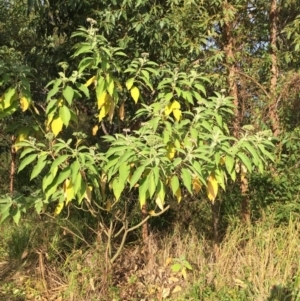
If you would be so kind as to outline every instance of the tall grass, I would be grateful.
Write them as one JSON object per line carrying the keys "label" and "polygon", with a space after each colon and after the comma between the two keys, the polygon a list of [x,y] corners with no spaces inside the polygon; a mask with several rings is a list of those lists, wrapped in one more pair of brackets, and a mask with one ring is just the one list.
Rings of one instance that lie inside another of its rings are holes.
{"label": "tall grass", "polygon": [[[9,296],[16,288],[24,292],[24,300],[29,300],[29,291],[33,296],[60,297],[64,300],[80,301],[91,300],[210,300],[230,301],[257,300],[300,300],[299,288],[300,282],[299,256],[300,252],[300,219],[291,217],[286,223],[278,224],[274,216],[269,214],[252,225],[246,226],[235,219],[230,222],[216,257],[214,256],[211,242],[204,233],[200,233],[192,226],[184,230],[177,224],[171,232],[163,235],[157,233],[150,238],[147,247],[135,244],[126,247],[120,258],[111,269],[107,263],[105,245],[90,241],[88,245],[75,245],[71,236],[66,237],[65,233],[54,227],[44,230],[45,239],[36,236],[37,243],[31,242],[31,253],[37,255],[31,257],[27,264],[22,263],[26,281],[21,283],[10,277],[11,288],[7,288],[7,279],[1,279],[0,288],[0,299],[2,294],[11,298],[5,300],[21,300]],[[23,239],[17,239],[22,233],[34,240],[28,233],[28,229],[16,228],[9,224],[2,226],[1,253],[7,258],[24,256],[23,248],[28,248]],[[173,264],[186,260],[194,269],[183,272],[181,267],[176,273],[172,271]],[[33,230],[40,234],[35,223]],[[38,227],[47,227],[44,221]],[[5,232],[11,233],[5,237]]]}

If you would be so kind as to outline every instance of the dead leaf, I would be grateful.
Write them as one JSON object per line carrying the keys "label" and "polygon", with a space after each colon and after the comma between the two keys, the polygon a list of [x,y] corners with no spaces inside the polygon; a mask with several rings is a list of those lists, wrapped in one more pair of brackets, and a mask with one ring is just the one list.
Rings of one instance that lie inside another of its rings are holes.
{"label": "dead leaf", "polygon": [[178,285],[176,285],[172,292],[172,294],[182,291],[182,288]]}

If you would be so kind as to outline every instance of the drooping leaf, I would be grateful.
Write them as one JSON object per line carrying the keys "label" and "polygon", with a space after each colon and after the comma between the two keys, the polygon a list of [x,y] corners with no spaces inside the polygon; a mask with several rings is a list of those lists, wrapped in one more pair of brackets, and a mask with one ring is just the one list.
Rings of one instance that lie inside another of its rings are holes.
{"label": "drooping leaf", "polygon": [[249,172],[253,171],[252,170],[252,165],[250,160],[243,152],[239,152],[238,154],[237,152],[237,156],[246,167]]}
{"label": "drooping leaf", "polygon": [[144,165],[143,165],[136,169],[136,170],[132,176],[130,182],[130,189],[140,180],[141,176],[142,175],[144,171],[146,166]]}
{"label": "drooping leaf", "polygon": [[123,121],[125,117],[125,108],[124,103],[123,101],[119,108],[119,116],[120,120],[122,120]]}
{"label": "drooping leaf", "polygon": [[32,154],[28,156],[22,160],[19,166],[18,171],[19,172],[21,171],[27,166],[31,163],[37,158],[37,154]]}
{"label": "drooping leaf", "polygon": [[67,101],[69,105],[71,105],[73,100],[74,95],[74,91],[72,87],[68,86],[63,90],[63,95],[66,100]]}
{"label": "drooping leaf", "polygon": [[59,115],[57,118],[53,119],[51,125],[51,129],[54,135],[56,136],[62,131],[63,125],[64,124],[63,121]]}
{"label": "drooping leaf", "polygon": [[132,87],[130,91],[132,97],[135,102],[136,103],[137,103],[140,95],[140,92],[138,88],[136,87]]}
{"label": "drooping leaf", "polygon": [[191,174],[189,170],[185,168],[184,167],[181,171],[181,176],[183,183],[190,193],[192,194],[191,186],[192,182]]}
{"label": "drooping leaf", "polygon": [[71,114],[69,108],[66,106],[64,105],[60,107],[59,112],[59,116],[60,118],[63,122],[66,127],[68,127],[71,117]]}
{"label": "drooping leaf", "polygon": [[72,184],[72,182],[71,180],[67,178],[64,183],[63,187],[65,200],[66,205],[75,197],[74,188]]}
{"label": "drooping leaf", "polygon": [[123,192],[125,185],[125,183],[118,178],[115,178],[112,184],[112,187],[114,195],[116,199],[116,201],[118,201],[120,197],[122,192]]}
{"label": "drooping leaf", "polygon": [[161,180],[159,180],[158,183],[157,190],[156,203],[160,209],[161,210],[163,210],[164,206],[165,196],[165,186]]}
{"label": "drooping leaf", "polygon": [[140,208],[144,208],[143,207],[146,203],[147,196],[146,191],[147,193],[149,183],[148,182],[146,178],[145,177],[142,181],[141,185],[139,187],[139,198]]}
{"label": "drooping leaf", "polygon": [[88,87],[96,80],[96,76],[92,76],[91,78],[87,80],[87,82],[83,85],[87,87]]}
{"label": "drooping leaf", "polygon": [[47,162],[46,160],[48,155],[49,154],[42,154],[44,155],[40,155],[37,161],[37,163],[33,169],[31,175],[30,180],[34,179],[35,177],[39,175],[45,166]]}
{"label": "drooping leaf", "polygon": [[172,191],[174,196],[175,194],[176,196],[176,193],[179,188],[179,180],[177,176],[175,174],[171,179],[171,183],[170,181]]}
{"label": "drooping leaf", "polygon": [[129,91],[131,89],[134,83],[135,78],[134,80],[134,78],[131,78],[127,80],[126,83],[126,87]]}
{"label": "drooping leaf", "polygon": [[99,128],[98,125],[95,125],[92,130],[92,134],[94,137],[97,133]]}
{"label": "drooping leaf", "polygon": [[175,194],[176,198],[177,198],[177,202],[180,203],[182,199],[181,189],[179,188],[178,188]]}
{"label": "drooping leaf", "polygon": [[193,190],[197,195],[201,190],[202,185],[198,177],[194,177],[192,182]]}
{"label": "drooping leaf", "polygon": [[217,179],[216,179],[214,174],[212,174],[208,177],[207,184],[207,195],[210,201],[214,202],[217,196],[218,192],[218,184]]}
{"label": "drooping leaf", "polygon": [[180,121],[181,119],[182,113],[180,109],[174,109],[173,111],[173,115],[176,121]]}
{"label": "drooping leaf", "polygon": [[30,99],[29,99],[24,96],[23,95],[20,99],[20,104],[22,112],[26,111],[29,107],[30,103]]}
{"label": "drooping leaf", "polygon": [[54,216],[58,216],[61,212],[64,207],[64,202],[59,201],[56,207],[54,212]]}

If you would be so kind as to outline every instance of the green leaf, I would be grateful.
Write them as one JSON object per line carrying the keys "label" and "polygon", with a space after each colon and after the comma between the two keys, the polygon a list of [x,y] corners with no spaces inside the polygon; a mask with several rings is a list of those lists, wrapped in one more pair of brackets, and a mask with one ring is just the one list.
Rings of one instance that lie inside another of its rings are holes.
{"label": "green leaf", "polygon": [[121,180],[119,178],[115,178],[112,184],[112,186],[115,198],[116,198],[116,201],[118,201],[120,197],[122,192],[123,192],[125,186],[123,181],[119,181]]}
{"label": "green leaf", "polygon": [[42,189],[44,193],[47,188],[53,181],[56,175],[57,174],[53,175],[50,171],[46,176],[44,176],[42,183]]}
{"label": "green leaf", "polygon": [[193,269],[189,262],[185,260],[183,263],[186,268],[190,270],[194,270]]}
{"label": "green leaf", "polygon": [[136,169],[136,170],[131,178],[130,183],[130,189],[140,180],[141,176],[144,171],[146,167],[147,166],[143,165]]}
{"label": "green leaf", "polygon": [[20,165],[18,169],[18,173],[19,172],[22,170],[31,163],[37,158],[37,154],[32,154],[26,157],[26,158],[22,160]]}
{"label": "green leaf", "polygon": [[[73,184],[75,183],[75,179],[76,179],[78,172],[79,174],[80,165],[78,161],[79,160],[75,160],[70,166],[72,172],[71,173],[71,180]],[[75,193],[76,195],[76,192]]]}
{"label": "green leaf", "polygon": [[49,101],[53,95],[54,96],[59,90],[60,89],[56,86],[54,87],[48,92],[47,97],[47,101]]}
{"label": "green leaf", "polygon": [[188,190],[192,195],[191,185],[192,181],[191,174],[189,170],[185,168],[183,168],[181,172],[181,177],[183,181],[184,186],[188,189]]}
{"label": "green leaf", "polygon": [[1,219],[0,223],[1,223],[5,220],[10,216],[10,211],[12,204],[11,198],[3,198],[5,199],[1,199],[1,203],[0,210]]}
{"label": "green leaf", "polygon": [[206,91],[204,87],[205,86],[203,86],[199,84],[194,84],[195,87],[202,92],[203,92],[204,95],[206,95]]}
{"label": "green leaf", "polygon": [[66,127],[68,126],[71,118],[71,114],[69,108],[63,105],[63,106],[60,107],[59,112],[59,116],[63,122]]}
{"label": "green leaf", "polygon": [[26,147],[28,148],[25,148],[22,152],[20,156],[20,160],[21,159],[28,154],[34,151],[35,151],[35,149],[30,147]]}
{"label": "green leaf", "polygon": [[252,169],[252,167],[250,159],[243,153],[239,152],[238,154],[237,152],[237,156],[246,167],[249,173],[251,173]]}
{"label": "green leaf", "polygon": [[123,183],[124,186],[129,176],[130,172],[130,166],[126,163],[128,162],[123,162],[121,166],[120,164],[119,171],[119,181]]}
{"label": "green leaf", "polygon": [[17,206],[15,210],[15,211],[12,217],[13,217],[14,222],[18,225],[20,220],[21,215],[21,211]]}
{"label": "green leaf", "polygon": [[83,92],[88,99],[90,96],[89,90],[88,87],[87,87],[83,84],[82,84],[78,87],[79,89],[79,90]]}
{"label": "green leaf", "polygon": [[74,188],[73,186],[74,192],[74,194],[77,194],[79,192],[80,188],[82,185],[82,176],[80,172],[79,171],[76,175],[74,182]]}
{"label": "green leaf", "polygon": [[260,159],[259,159],[257,150],[248,142],[246,142],[243,144],[243,148],[247,150],[252,156],[253,158],[253,162],[256,163],[255,165],[257,165],[257,163],[258,163]]}
{"label": "green leaf", "polygon": [[146,193],[148,189],[148,182],[146,178],[145,177],[142,181],[141,185],[139,187],[139,197],[140,207],[142,208],[144,204],[145,206],[146,200],[147,198]]}
{"label": "green leaf", "polygon": [[175,194],[176,196],[176,193],[179,187],[179,180],[177,176],[175,175],[174,175],[171,180],[171,188],[174,196]]}
{"label": "green leaf", "polygon": [[74,92],[73,88],[72,88],[69,86],[68,86],[64,89],[63,94],[64,97],[70,106],[72,103],[73,98],[74,94]]}
{"label": "green leaf", "polygon": [[178,263],[174,264],[171,266],[172,271],[174,272],[178,272],[182,269],[182,265]]}
{"label": "green leaf", "polygon": [[127,80],[126,83],[126,87],[129,91],[131,89],[134,83],[135,78],[131,78]]}
{"label": "green leaf", "polygon": [[69,155],[63,155],[61,156],[60,156],[54,160],[51,166],[51,169],[50,170],[52,171],[62,163],[66,161],[69,157]]}
{"label": "green leaf", "polygon": [[87,186],[85,181],[81,181],[81,184],[77,193],[78,204],[82,204],[81,203],[86,193],[86,186]]}
{"label": "green leaf", "polygon": [[156,190],[156,186],[155,179],[154,171],[152,170],[149,174],[147,178],[147,181],[149,185],[148,189],[149,193],[149,198],[151,199],[153,196]]}
{"label": "green leaf", "polygon": [[234,168],[234,158],[228,155],[226,155],[225,162],[225,164],[228,174],[231,174]]}
{"label": "green leaf", "polygon": [[260,150],[263,154],[264,155],[269,158],[272,162],[274,162],[274,158],[273,154],[272,154],[268,151],[265,149],[263,145],[259,144],[258,146]]}
{"label": "green leaf", "polygon": [[33,169],[31,175],[30,180],[34,179],[35,177],[39,175],[45,166],[47,162],[46,160],[47,158],[47,154],[39,156],[37,163]]}

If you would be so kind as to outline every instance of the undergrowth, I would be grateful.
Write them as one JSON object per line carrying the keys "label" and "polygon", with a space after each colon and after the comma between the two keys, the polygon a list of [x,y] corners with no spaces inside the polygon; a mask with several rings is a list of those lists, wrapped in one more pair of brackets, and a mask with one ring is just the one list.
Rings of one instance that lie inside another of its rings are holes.
{"label": "undergrowth", "polygon": [[184,228],[178,224],[163,235],[154,233],[150,236],[147,246],[137,242],[127,244],[120,257],[112,267],[108,263],[105,244],[97,239],[95,234],[86,232],[84,224],[64,220],[56,221],[52,219],[28,221],[19,228],[9,223],[1,225],[0,240],[0,301],[15,300],[71,300],[76,301],[95,300],[178,300],[218,300],[223,301],[264,300],[300,300],[299,286],[300,282],[299,254],[300,248],[300,217],[291,215],[284,223],[279,223],[275,212],[265,212],[261,218],[248,227],[237,219],[231,219],[217,254],[213,254],[212,242],[192,224]]}

